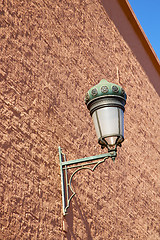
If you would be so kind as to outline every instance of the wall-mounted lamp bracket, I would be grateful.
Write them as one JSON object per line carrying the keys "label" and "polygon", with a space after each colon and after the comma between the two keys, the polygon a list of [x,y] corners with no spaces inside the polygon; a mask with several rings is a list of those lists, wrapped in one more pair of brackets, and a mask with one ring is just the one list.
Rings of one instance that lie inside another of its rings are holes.
{"label": "wall-mounted lamp bracket", "polygon": [[[66,157],[64,153],[62,153],[62,150],[60,146],[59,148],[59,153],[60,167],[61,177],[62,195],[63,215],[65,216],[67,213],[67,209],[69,208],[71,199],[72,199],[75,194],[76,194],[72,188],[71,184],[73,177],[76,173],[82,169],[88,169],[92,171],[94,171],[97,166],[101,163],[105,162],[106,159],[110,158],[114,161],[117,155],[117,153],[116,146],[114,149],[110,149],[108,153],[103,154],[95,156],[88,157],[74,160],[66,161]],[[68,169],[73,169],[71,168],[76,168],[76,169],[68,179]],[[93,165],[93,167],[89,167],[92,165]],[[71,190],[71,195],[70,193]]]}

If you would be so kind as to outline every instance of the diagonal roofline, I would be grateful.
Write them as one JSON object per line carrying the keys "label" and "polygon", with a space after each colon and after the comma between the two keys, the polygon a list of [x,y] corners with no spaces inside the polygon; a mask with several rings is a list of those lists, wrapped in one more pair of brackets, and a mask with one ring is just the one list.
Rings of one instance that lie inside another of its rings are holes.
{"label": "diagonal roofline", "polygon": [[157,70],[160,74],[160,62],[154,50],[145,33],[143,29],[134,12],[128,0],[118,0],[120,5],[121,5],[124,11],[128,17],[129,20],[134,28],[142,43],[144,47],[148,53],[152,61],[157,69]]}
{"label": "diagonal roofline", "polygon": [[160,95],[160,62],[146,35],[141,26],[128,0],[101,0],[102,3],[106,11],[106,12],[115,25],[118,30],[134,54],[139,62],[146,73],[151,83],[155,89],[158,94]]}

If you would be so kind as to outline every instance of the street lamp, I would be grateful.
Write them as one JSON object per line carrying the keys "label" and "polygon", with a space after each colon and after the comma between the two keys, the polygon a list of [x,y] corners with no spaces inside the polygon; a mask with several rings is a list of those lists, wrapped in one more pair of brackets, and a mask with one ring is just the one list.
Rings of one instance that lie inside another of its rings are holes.
{"label": "street lamp", "polygon": [[[111,83],[104,79],[101,79],[100,83],[90,89],[87,93],[85,98],[85,102],[89,110],[93,120],[96,132],[98,138],[98,142],[102,148],[107,148],[108,152],[100,155],[78,159],[74,160],[66,161],[66,156],[62,152],[61,146],[59,149],[59,153],[60,167],[61,177],[62,195],[63,215],[65,216],[70,205],[71,200],[75,194],[72,188],[71,183],[74,175],[79,171],[83,169],[88,169],[94,171],[97,166],[101,163],[105,162],[106,159],[110,158],[114,161],[117,155],[117,146],[121,146],[121,144],[124,140],[124,107],[126,102],[127,96],[124,90],[119,86],[115,84]],[[68,169],[76,169],[71,175],[68,180]],[[93,167],[90,166],[93,165]]]}
{"label": "street lamp", "polygon": [[103,79],[102,79],[99,84],[98,84],[90,89],[87,93],[85,98],[85,102],[89,110],[94,122],[96,132],[98,139],[99,144],[103,147],[101,148],[107,147],[109,151],[114,149],[124,141],[124,108],[126,101],[127,96],[126,95],[125,91],[119,86],[109,82],[107,80]]}

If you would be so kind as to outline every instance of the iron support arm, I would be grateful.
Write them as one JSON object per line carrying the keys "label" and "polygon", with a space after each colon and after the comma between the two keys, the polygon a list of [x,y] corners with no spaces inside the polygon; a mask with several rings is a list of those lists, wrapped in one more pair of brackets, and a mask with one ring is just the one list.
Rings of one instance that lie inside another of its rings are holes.
{"label": "iron support arm", "polygon": [[[116,148],[112,150],[111,149],[108,153],[95,156],[88,157],[74,160],[66,161],[66,157],[65,154],[62,153],[62,150],[60,146],[59,147],[59,155],[60,165],[61,179],[62,195],[63,215],[65,216],[67,213],[67,209],[69,208],[71,200],[76,193],[73,190],[71,185],[72,179],[75,174],[82,169],[88,169],[92,171],[94,171],[97,166],[101,163],[105,162],[106,159],[110,158],[114,161],[117,155]],[[67,170],[72,168],[76,168],[77,169],[73,172],[68,181],[68,174]],[[88,166],[90,165],[94,165],[92,168]],[[70,193],[69,193],[71,190],[71,196]]]}

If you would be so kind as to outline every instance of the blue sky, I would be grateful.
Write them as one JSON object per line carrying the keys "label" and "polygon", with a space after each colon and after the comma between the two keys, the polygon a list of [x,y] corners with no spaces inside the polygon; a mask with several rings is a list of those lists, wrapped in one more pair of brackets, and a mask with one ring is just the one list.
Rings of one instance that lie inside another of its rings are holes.
{"label": "blue sky", "polygon": [[139,21],[143,29],[153,48],[155,52],[159,59],[160,61],[160,0],[129,0],[129,2]]}

